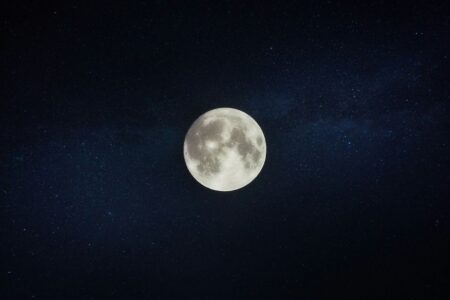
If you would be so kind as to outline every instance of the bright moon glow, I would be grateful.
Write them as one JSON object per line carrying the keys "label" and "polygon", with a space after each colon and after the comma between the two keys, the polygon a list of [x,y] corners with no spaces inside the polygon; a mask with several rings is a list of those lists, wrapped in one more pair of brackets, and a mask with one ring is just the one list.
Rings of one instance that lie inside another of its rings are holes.
{"label": "bright moon glow", "polygon": [[232,191],[243,187],[253,181],[260,172],[264,164],[266,156],[266,143],[264,135],[261,129],[254,119],[242,111],[231,108],[219,108],[207,112],[199,117],[193,124],[187,134],[184,143],[184,156],[187,167],[194,178],[203,185],[211,189],[219,191]]}

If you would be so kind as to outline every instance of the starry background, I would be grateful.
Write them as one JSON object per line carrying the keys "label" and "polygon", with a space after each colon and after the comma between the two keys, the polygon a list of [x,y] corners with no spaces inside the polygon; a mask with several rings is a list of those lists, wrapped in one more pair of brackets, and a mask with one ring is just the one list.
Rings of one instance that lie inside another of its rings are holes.
{"label": "starry background", "polygon": [[[446,2],[418,2],[362,1],[348,5],[330,2],[287,2],[203,1],[101,2],[79,3],[71,1],[48,2],[12,1],[2,8],[0,62],[1,77],[0,106],[0,299],[128,299],[132,298],[231,299],[276,299],[332,297],[394,299],[448,299],[450,238],[450,164],[449,104],[450,86],[450,16]],[[207,110],[225,106],[241,109],[255,118],[265,133],[268,149],[266,164],[256,180],[240,191],[225,193],[214,192],[198,184],[187,171],[182,154],[183,137],[194,120]]]}

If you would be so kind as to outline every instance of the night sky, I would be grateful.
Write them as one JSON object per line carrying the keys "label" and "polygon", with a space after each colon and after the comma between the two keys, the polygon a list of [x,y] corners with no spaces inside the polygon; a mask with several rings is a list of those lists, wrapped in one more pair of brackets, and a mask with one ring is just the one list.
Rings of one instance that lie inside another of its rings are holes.
{"label": "night sky", "polygon": [[[200,1],[107,1],[73,2],[11,1],[1,9],[0,85],[0,299],[340,299],[449,299],[450,271],[450,16],[446,1],[426,3],[382,1],[360,1],[347,6],[339,2]],[[204,112],[219,107],[235,107],[254,117],[264,132],[267,143],[267,157],[263,170],[251,184],[234,192],[217,192],[203,187],[190,175],[183,158],[183,141],[188,128]]]}

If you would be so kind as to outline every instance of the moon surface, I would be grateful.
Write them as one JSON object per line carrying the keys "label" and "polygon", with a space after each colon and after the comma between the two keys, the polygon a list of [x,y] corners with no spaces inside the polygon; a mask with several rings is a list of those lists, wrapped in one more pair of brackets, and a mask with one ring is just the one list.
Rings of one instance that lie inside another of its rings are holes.
{"label": "moon surface", "polygon": [[255,179],[262,169],[266,156],[266,143],[264,135],[261,129],[254,119],[247,114],[239,110],[231,108],[218,108],[209,111],[200,116],[193,124],[187,132],[184,143],[184,156],[187,167],[194,178],[201,184],[208,188],[218,191],[231,191],[239,189],[247,185]]}

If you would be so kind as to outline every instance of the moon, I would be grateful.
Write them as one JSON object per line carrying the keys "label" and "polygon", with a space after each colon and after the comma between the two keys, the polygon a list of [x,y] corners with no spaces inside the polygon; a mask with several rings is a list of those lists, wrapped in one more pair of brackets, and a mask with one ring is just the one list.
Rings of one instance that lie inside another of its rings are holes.
{"label": "moon", "polygon": [[231,191],[239,189],[247,185],[255,179],[262,169],[266,158],[266,140],[260,127],[254,119],[242,111],[232,108],[218,108],[209,111],[200,116],[192,125],[186,135],[184,143],[184,157],[188,170],[199,183],[210,189],[218,191]]}

